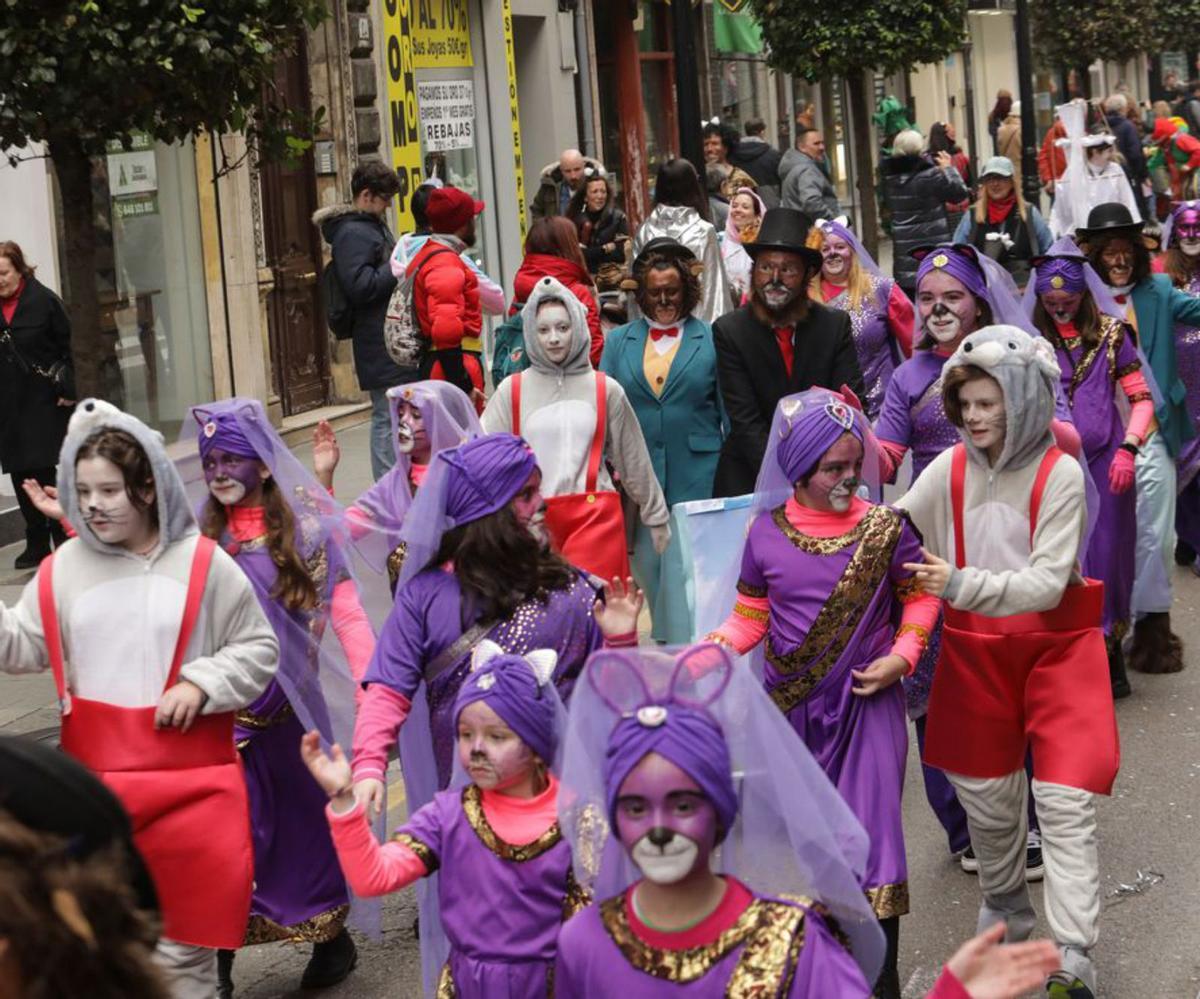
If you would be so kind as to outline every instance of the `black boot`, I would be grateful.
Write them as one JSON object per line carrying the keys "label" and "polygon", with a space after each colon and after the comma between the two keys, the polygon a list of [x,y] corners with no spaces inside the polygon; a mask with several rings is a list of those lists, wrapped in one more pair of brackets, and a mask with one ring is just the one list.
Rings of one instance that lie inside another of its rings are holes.
{"label": "black boot", "polygon": [[1106,636],[1105,642],[1107,653],[1112,693],[1114,700],[1120,699],[1130,696],[1132,690],[1127,677],[1124,657],[1120,639],[1113,636]]}
{"label": "black boot", "polygon": [[873,990],[873,999],[902,999],[898,968],[899,916],[894,916],[880,920],[880,927],[884,932],[886,943],[885,960]]}
{"label": "black boot", "polygon": [[1181,567],[1187,567],[1192,565],[1196,558],[1197,553],[1192,547],[1182,540],[1177,540],[1174,555],[1175,564]]}
{"label": "black boot", "polygon": [[234,991],[232,976],[232,969],[236,951],[221,948],[217,953],[218,976],[218,989],[217,993],[218,999],[233,999]]}
{"label": "black boot", "polygon": [[1183,669],[1182,642],[1171,632],[1169,612],[1146,613],[1136,624],[1128,661],[1129,668],[1142,673],[1155,674],[1179,672]]}
{"label": "black boot", "polygon": [[307,989],[317,989],[330,987],[339,983],[346,979],[354,968],[357,961],[357,952],[355,944],[344,927],[338,935],[331,940],[314,945],[312,955],[301,979],[301,987]]}
{"label": "black boot", "polygon": [[36,534],[30,531],[26,531],[26,546],[24,550],[16,559],[13,567],[18,570],[37,569],[40,564],[51,553],[49,531]]}

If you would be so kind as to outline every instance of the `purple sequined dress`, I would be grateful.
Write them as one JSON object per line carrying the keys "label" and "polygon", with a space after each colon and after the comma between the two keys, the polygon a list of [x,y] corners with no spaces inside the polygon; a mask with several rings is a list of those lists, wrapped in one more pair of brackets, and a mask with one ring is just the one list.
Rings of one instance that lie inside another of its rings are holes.
{"label": "purple sequined dress", "polygon": [[1119,640],[1128,631],[1134,572],[1134,545],[1129,541],[1136,533],[1136,488],[1117,496],[1108,488],[1109,467],[1124,437],[1124,422],[1116,404],[1120,379],[1139,370],[1141,366],[1124,322],[1103,315],[1098,342],[1089,346],[1066,341],[1055,332],[1047,337],[1055,349],[1061,372],[1061,385],[1075,424],[1092,479],[1097,483],[1100,501],[1097,522],[1081,567],[1086,576],[1104,581],[1104,634]]}
{"label": "purple sequined dress", "polygon": [[[381,632],[375,655],[364,678],[366,683],[381,682],[411,700],[424,683],[426,667],[476,623],[476,617],[466,613],[459,582],[452,572],[437,568],[424,570],[399,588],[392,611]],[[545,602],[536,599],[520,605],[512,615],[495,626],[487,636],[509,653],[523,654],[539,648],[553,649],[559,655],[554,681],[565,702],[588,656],[603,640],[591,612],[597,594],[579,573],[567,589],[552,591]],[[426,686],[438,786],[443,789],[450,783],[455,739],[452,711],[460,687],[470,668],[470,650],[466,650],[457,660],[446,667]]]}
{"label": "purple sequined dress", "polygon": [[736,922],[709,944],[675,950],[653,946],[642,939],[632,925],[626,892],[588,908],[564,925],[559,940],[554,993],[557,999],[630,999],[655,996],[677,996],[692,999],[722,999],[729,996],[787,997],[791,999],[865,999],[871,993],[857,965],[833,929],[817,910],[799,902],[755,894]]}
{"label": "purple sequined dress", "polygon": [[[330,940],[342,930],[349,907],[349,896],[325,818],[326,796],[310,775],[297,750],[305,729],[277,681],[273,681],[258,699],[236,715],[235,738],[242,757],[250,802],[255,884],[246,944],[284,940],[318,942]],[[316,670],[311,659],[317,648],[310,640],[297,641],[298,634],[318,637],[327,624],[333,588],[348,576],[333,546],[317,546],[306,565],[322,602],[314,612],[287,611],[271,595],[278,573],[262,538],[236,543],[225,537],[222,542],[253,584],[259,602],[279,637],[281,661],[291,656],[293,673]]]}
{"label": "purple sequined dress", "polygon": [[865,394],[862,400],[865,413],[872,423],[879,417],[887,388],[897,364],[897,346],[888,326],[888,305],[893,283],[886,279],[870,276],[870,290],[856,309],[850,308],[849,291],[845,290],[824,304],[848,313],[851,323],[851,327],[857,358],[863,374]]}
{"label": "purple sequined dress", "polygon": [[909,905],[901,804],[907,746],[904,694],[897,683],[867,698],[854,695],[852,672],[889,653],[895,637],[901,598],[914,590],[911,574],[903,569],[904,562],[920,561],[920,538],[904,516],[886,506],[872,506],[853,529],[840,537],[822,538],[805,535],[789,524],[782,506],[755,519],[747,537],[738,586],[739,594],[769,600],[764,682],[768,693],[785,715],[871,837],[871,849],[863,883],[876,915],[882,919],[907,913]]}
{"label": "purple sequined dress", "polygon": [[440,870],[437,894],[442,927],[450,946],[449,960],[442,972],[435,995],[471,999],[536,999],[554,994],[550,984],[561,923],[585,906],[589,900],[572,875],[570,849],[556,821],[534,842],[518,846],[502,840],[488,822],[477,785],[439,792],[432,801],[414,814],[395,835],[397,839],[416,853],[430,873]]}
{"label": "purple sequined dress", "polygon": [[[1177,460],[1177,483],[1178,495],[1176,523],[1179,539],[1200,552],[1200,475],[1200,437],[1184,444]],[[1200,327],[1177,325],[1175,329],[1176,351],[1179,374],[1187,390],[1187,407],[1193,422],[1200,427]],[[1197,272],[1183,291],[1194,297],[1200,296],[1200,272]]]}

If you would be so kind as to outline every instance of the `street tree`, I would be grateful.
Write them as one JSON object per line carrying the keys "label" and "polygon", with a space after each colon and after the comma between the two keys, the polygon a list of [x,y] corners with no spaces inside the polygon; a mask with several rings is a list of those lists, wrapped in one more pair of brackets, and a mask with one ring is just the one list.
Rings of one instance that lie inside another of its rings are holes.
{"label": "street tree", "polygon": [[[1030,7],[1033,47],[1040,57],[1049,64],[1080,69],[1086,78],[1086,67],[1097,59],[1124,62],[1134,57],[1150,44],[1149,29],[1152,21],[1147,16],[1150,7],[1168,7],[1174,0],[1153,0],[1148,4],[1132,4],[1125,0],[1094,0],[1086,5],[1086,14],[1077,0],[1031,0]],[[1183,7],[1196,7],[1191,3],[1182,3]]]}
{"label": "street tree", "polygon": [[117,140],[128,150],[139,132],[163,143],[181,142],[207,131],[216,136],[242,132],[260,156],[269,158],[302,154],[322,113],[309,114],[287,106],[272,84],[277,62],[328,15],[324,0],[167,0],[0,0],[0,60],[5,78],[0,84],[0,151],[17,160],[31,144],[43,148],[53,164],[62,197],[67,303],[71,322],[77,386],[81,395],[100,394],[102,367],[107,350],[101,337],[96,275],[97,238],[92,174],[110,141]]}
{"label": "street tree", "polygon": [[863,242],[874,256],[877,250],[877,222],[873,180],[874,173],[870,139],[872,90],[869,72],[895,73],[923,63],[938,62],[962,46],[967,15],[967,0],[863,0],[853,3],[829,3],[824,0],[750,0],[768,50],[768,62],[776,68],[811,81],[841,77],[846,80],[852,117],[857,190],[864,221]]}

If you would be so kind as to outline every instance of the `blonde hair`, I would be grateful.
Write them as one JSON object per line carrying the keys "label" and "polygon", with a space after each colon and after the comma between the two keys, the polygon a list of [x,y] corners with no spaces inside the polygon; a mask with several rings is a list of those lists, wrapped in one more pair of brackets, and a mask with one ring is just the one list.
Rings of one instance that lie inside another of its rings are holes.
{"label": "blonde hair", "polygon": [[[987,208],[990,201],[986,185],[981,182],[979,196],[974,207],[974,216],[977,223],[983,225],[987,220]],[[1012,177],[1007,179],[1013,180],[1013,185],[1018,213],[1023,223],[1027,221],[1027,207],[1019,186]]]}
{"label": "blonde hair", "polygon": [[[852,253],[848,272],[847,291],[850,309],[857,310],[873,290],[873,285],[869,274],[861,265],[856,253]],[[809,298],[821,304],[825,302],[822,285],[822,269],[818,268],[809,284]],[[819,252],[822,248],[825,236],[820,228],[812,227],[806,240],[806,246]]]}

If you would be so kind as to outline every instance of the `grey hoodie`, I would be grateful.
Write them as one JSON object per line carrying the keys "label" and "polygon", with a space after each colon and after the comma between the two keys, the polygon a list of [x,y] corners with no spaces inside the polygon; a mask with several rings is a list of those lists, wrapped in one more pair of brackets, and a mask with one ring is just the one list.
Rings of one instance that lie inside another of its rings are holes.
{"label": "grey hoodie", "polygon": [[[969,335],[946,363],[945,370],[964,365],[981,367],[999,383],[1005,401],[1006,435],[1002,452],[995,464],[963,434],[968,460],[964,488],[965,568],[953,570],[944,597],[956,608],[993,616],[1048,610],[1057,606],[1067,585],[1080,580],[1078,560],[1086,532],[1087,514],[1084,473],[1075,458],[1062,454],[1047,479],[1031,546],[1030,539],[1030,497],[1042,457],[1055,441],[1049,428],[1055,412],[1055,387],[1061,375],[1048,343],[1012,326],[988,326]],[[956,559],[949,481],[954,448],[948,448],[933,461],[896,505],[908,511],[932,553],[954,564]]]}
{"label": "grey hoodie", "polygon": [[[588,457],[595,428],[596,376],[589,362],[590,339],[586,307],[556,279],[546,276],[536,283],[522,311],[525,348],[531,367],[522,373],[520,431],[534,449],[543,475],[542,492],[546,497],[585,492]],[[669,514],[661,488],[654,473],[641,428],[620,384],[606,377],[606,409],[605,457],[613,464],[628,495],[639,505],[642,520],[648,527],[666,524]],[[557,299],[565,305],[571,320],[571,338],[565,359],[556,365],[549,360],[535,330],[539,304],[548,299]],[[480,419],[485,432],[512,431],[512,375],[497,388]],[[596,486],[600,490],[613,490],[612,480],[602,462]]]}
{"label": "grey hoodie", "polygon": [[[121,429],[135,438],[149,456],[154,476],[161,539],[148,557],[100,541],[87,526],[54,553],[54,598],[67,666],[68,687],[74,695],[126,707],[151,707],[161,698],[180,624],[191,564],[199,534],[181,478],[163,446],[162,437],[135,418],[103,402],[89,399],[80,403],[69,424],[60,457],[59,496],[68,517],[78,520],[75,457],[88,436],[103,428]],[[270,682],[278,663],[278,643],[248,580],[226,552],[218,548],[214,554],[196,627],[184,657],[181,676],[206,692],[205,713],[231,711],[251,704]],[[45,670],[49,665],[35,579],[28,584],[15,608],[0,607],[0,669],[15,673]]]}

